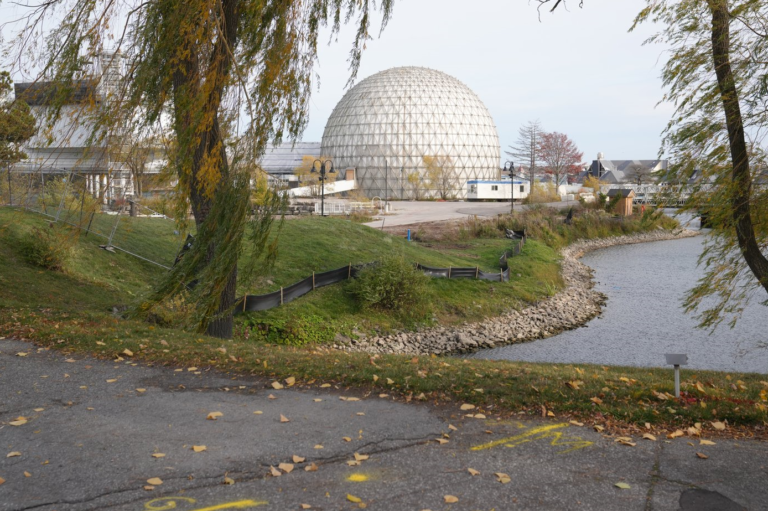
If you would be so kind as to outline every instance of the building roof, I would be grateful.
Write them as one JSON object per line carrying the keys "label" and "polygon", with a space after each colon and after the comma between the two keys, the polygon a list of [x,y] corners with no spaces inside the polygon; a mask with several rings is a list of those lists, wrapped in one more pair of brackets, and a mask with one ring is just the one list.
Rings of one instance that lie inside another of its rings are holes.
{"label": "building roof", "polygon": [[636,195],[634,191],[635,190],[622,188],[620,189],[610,189],[607,194],[608,197],[620,196],[624,198],[632,198]]}
{"label": "building roof", "polygon": [[651,172],[657,172],[666,171],[670,165],[668,159],[624,160],[610,160],[601,158],[597,160],[593,160],[588,170],[588,174],[597,177],[611,184],[615,184],[627,181],[631,174],[634,166],[639,166],[643,167]]}
{"label": "building roof", "polygon": [[261,159],[261,168],[268,173],[273,174],[293,174],[294,170],[302,164],[302,158],[305,156],[311,156],[317,158],[321,157],[321,146],[320,142],[296,142],[295,144],[287,142],[277,145],[269,144],[264,155]]}
{"label": "building roof", "polygon": [[91,99],[98,100],[95,83],[84,80],[75,82],[67,91],[62,85],[51,82],[14,83],[15,98],[23,100],[31,106],[44,106],[50,104],[55,97],[59,94],[69,94],[65,103],[70,104],[79,104]]}

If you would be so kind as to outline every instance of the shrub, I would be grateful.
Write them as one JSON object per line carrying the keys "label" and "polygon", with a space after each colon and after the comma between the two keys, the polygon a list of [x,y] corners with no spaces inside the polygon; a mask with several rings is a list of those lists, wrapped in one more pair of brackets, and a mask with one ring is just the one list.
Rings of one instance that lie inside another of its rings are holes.
{"label": "shrub", "polygon": [[387,256],[379,264],[362,270],[350,286],[353,293],[360,301],[364,308],[371,308],[394,312],[402,316],[414,318],[423,317],[428,311],[428,302],[427,298],[429,277],[409,263],[402,256]]}
{"label": "shrub", "polygon": [[62,229],[48,226],[43,228],[34,227],[21,241],[20,245],[22,256],[30,263],[51,270],[62,271],[73,255],[74,247],[74,242],[70,234]]}

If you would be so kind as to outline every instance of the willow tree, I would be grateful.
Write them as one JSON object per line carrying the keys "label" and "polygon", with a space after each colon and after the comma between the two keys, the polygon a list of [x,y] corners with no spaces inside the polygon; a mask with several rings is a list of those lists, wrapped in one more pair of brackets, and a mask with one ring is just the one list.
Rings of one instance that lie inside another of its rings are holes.
{"label": "willow tree", "polygon": [[[700,326],[714,328],[726,319],[733,326],[752,297],[768,290],[768,160],[766,156],[765,134],[768,127],[768,74],[768,6],[763,0],[647,0],[647,7],[640,12],[633,26],[650,21],[662,26],[662,30],[646,42],[663,42],[671,47],[670,56],[662,71],[662,79],[667,91],[664,99],[675,105],[675,113],[666,128],[662,153],[668,154],[673,163],[665,177],[667,181],[687,185],[685,210],[706,213],[713,229],[698,263],[704,266],[705,275],[687,295],[685,301],[687,311],[699,311]],[[565,4],[565,0],[538,0],[539,7],[550,6],[552,11]]]}
{"label": "willow tree", "polygon": [[761,289],[768,293],[768,178],[764,135],[768,125],[768,75],[764,64],[768,61],[768,4],[754,0],[653,0],[638,16],[636,23],[651,20],[665,27],[649,42],[662,41],[671,47],[670,57],[661,75],[667,91],[666,99],[677,107],[665,131],[664,148],[673,162],[666,180],[692,185],[685,209],[706,212],[713,228],[700,259],[706,274],[686,296],[685,305],[689,311],[698,310],[701,326],[714,327],[726,319],[733,325],[750,299]]}
{"label": "willow tree", "polygon": [[[232,336],[232,314],[238,277],[238,260],[245,250],[250,252],[242,279],[253,274],[271,251],[267,245],[272,217],[281,200],[273,193],[249,227],[249,178],[269,139],[278,141],[285,135],[295,140],[306,124],[320,29],[329,26],[331,35],[338,33],[342,23],[354,22],[357,29],[350,55],[351,80],[355,76],[374,12],[381,11],[384,28],[394,0],[163,0],[115,2],[111,0],[49,0],[31,8],[15,41],[19,66],[26,69],[31,58],[41,71],[39,80],[57,84],[48,122],[55,120],[67,98],[67,89],[84,81],[101,91],[82,103],[92,128],[90,143],[119,137],[126,129],[140,130],[162,122],[170,125],[175,136],[173,163],[178,184],[177,218],[183,220],[191,207],[197,232],[194,247],[140,307],[143,312],[181,293],[188,306],[197,311],[193,323],[198,329],[220,337]],[[124,79],[115,84],[110,78],[116,57],[125,63]],[[102,59],[106,46],[117,56],[105,61],[97,73],[86,64]]]}

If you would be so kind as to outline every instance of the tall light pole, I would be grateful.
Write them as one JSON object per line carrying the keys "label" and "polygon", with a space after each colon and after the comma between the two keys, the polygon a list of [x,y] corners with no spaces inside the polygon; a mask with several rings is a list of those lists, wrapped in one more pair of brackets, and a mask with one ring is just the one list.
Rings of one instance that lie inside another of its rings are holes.
{"label": "tall light pole", "polygon": [[[510,214],[514,214],[514,172],[513,174],[514,168],[514,162],[510,161],[506,161],[504,165],[502,172],[509,172],[510,179],[511,183],[511,201]],[[509,168],[506,167],[509,165]]]}
{"label": "tall light pole", "polygon": [[[335,174],[332,161],[329,159],[325,160],[315,159],[312,165],[311,173],[319,173],[319,179],[321,183],[321,216],[324,216],[324,183],[327,178],[327,174]],[[319,161],[320,165],[319,171],[316,166],[316,165]]]}

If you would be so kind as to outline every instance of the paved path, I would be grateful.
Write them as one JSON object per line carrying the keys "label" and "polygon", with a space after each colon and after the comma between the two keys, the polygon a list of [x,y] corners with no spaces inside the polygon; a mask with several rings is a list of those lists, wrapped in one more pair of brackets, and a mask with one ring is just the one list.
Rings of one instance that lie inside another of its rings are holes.
{"label": "paved path", "polygon": [[[372,227],[381,227],[383,218],[385,227],[420,223],[461,219],[475,215],[480,216],[493,217],[503,213],[509,213],[510,209],[509,203],[497,202],[445,202],[423,201],[392,201],[390,205],[390,214],[372,222],[363,224]],[[577,200],[567,202],[557,202],[544,204],[545,206],[565,208],[578,204]],[[527,205],[515,204],[515,209],[526,209]]]}
{"label": "paved path", "polygon": [[[768,445],[756,442],[717,441],[715,446],[702,446],[688,438],[656,442],[637,440],[637,447],[625,447],[587,428],[570,425],[567,421],[498,420],[486,409],[487,419],[468,417],[477,411],[398,402],[387,396],[354,394],[342,388],[273,390],[265,381],[196,370],[148,367],[128,361],[99,361],[78,356],[68,357],[21,342],[0,339],[0,479],[0,511],[38,510],[207,511],[234,509],[295,510],[464,510],[697,510],[765,509],[768,502]],[[215,420],[206,419],[212,411],[223,414]],[[700,460],[695,453],[704,452],[709,458]],[[195,452],[192,446],[205,446],[205,451]],[[614,486],[623,481],[629,489]],[[313,463],[317,471],[304,470]]]}

